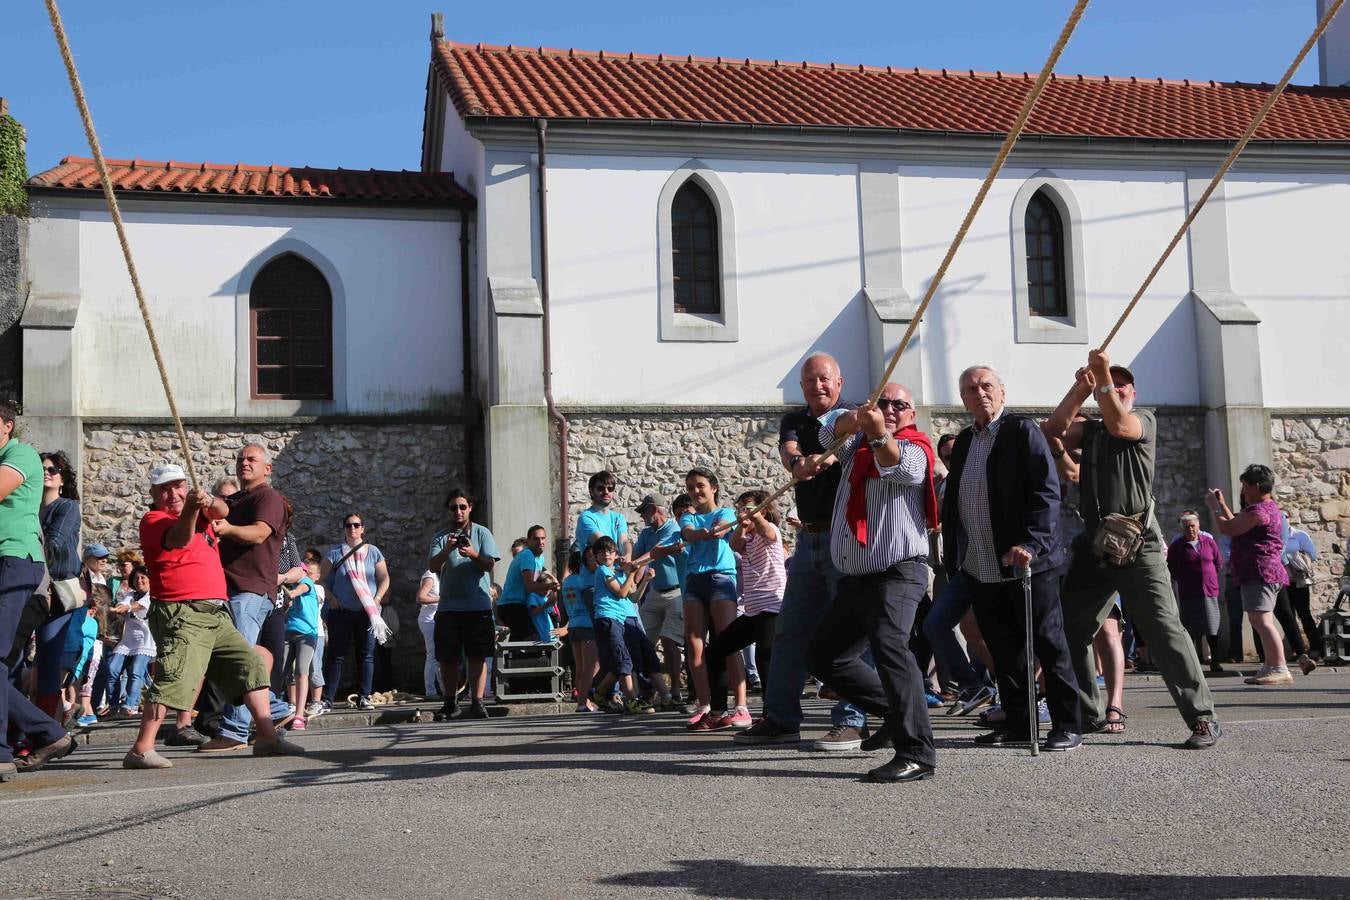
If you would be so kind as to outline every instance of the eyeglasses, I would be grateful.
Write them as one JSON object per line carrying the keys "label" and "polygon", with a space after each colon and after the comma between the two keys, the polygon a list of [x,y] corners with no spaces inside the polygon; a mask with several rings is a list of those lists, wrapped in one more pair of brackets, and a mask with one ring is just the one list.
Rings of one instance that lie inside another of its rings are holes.
{"label": "eyeglasses", "polygon": [[363,528],[363,523],[357,522],[353,523],[349,522],[344,524],[344,529],[353,530]]}
{"label": "eyeglasses", "polygon": [[54,475],[59,474],[59,469],[54,466],[44,466],[43,469],[44,472],[49,475]]}
{"label": "eyeglasses", "polygon": [[879,398],[876,402],[877,408],[884,412],[889,408],[893,408],[898,413],[913,409],[913,406],[904,400],[897,399]]}

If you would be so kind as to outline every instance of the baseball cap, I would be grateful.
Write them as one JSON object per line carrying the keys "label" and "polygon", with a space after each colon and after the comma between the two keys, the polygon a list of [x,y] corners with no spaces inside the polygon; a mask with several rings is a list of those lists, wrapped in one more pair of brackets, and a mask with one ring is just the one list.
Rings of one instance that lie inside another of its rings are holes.
{"label": "baseball cap", "polygon": [[155,486],[186,479],[186,474],[183,468],[176,464],[166,464],[154,467],[150,474],[150,485]]}
{"label": "baseball cap", "polygon": [[110,552],[105,546],[99,543],[96,543],[85,546],[83,553],[83,558],[87,558],[91,557],[101,559],[109,556]]}
{"label": "baseball cap", "polygon": [[1112,375],[1121,378],[1126,384],[1135,385],[1135,377],[1129,368],[1121,365],[1113,365],[1108,369]]}
{"label": "baseball cap", "polygon": [[640,513],[649,506],[663,509],[668,508],[668,501],[663,495],[657,494],[646,494],[634,510]]}

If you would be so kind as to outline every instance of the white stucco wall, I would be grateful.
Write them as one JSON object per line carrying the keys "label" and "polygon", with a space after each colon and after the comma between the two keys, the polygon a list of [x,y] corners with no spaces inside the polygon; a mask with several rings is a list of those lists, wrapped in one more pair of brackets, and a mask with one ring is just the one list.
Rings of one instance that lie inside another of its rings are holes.
{"label": "white stucco wall", "polygon": [[[1010,215],[1015,194],[1026,180],[1044,168],[1005,168],[988,195],[924,320],[925,400],[938,404],[960,404],[956,380],[966,365],[992,363],[1005,376],[1011,403],[1054,406],[1072,383],[1074,370],[1085,363],[1089,347],[1099,345],[1160,253],[1166,240],[1185,217],[1185,182],[1181,172],[1139,172],[1068,169],[1048,169],[1069,185],[1081,213],[1089,344],[1015,343],[1014,336],[1013,264]],[[1175,252],[1111,345],[1112,359],[1133,367],[1143,402],[1151,404],[1193,404],[1198,402],[1193,318],[1186,296],[1190,286],[1184,245]],[[921,299],[985,175],[985,168],[901,167],[901,208],[905,287],[916,302]]]}
{"label": "white stucco wall", "polygon": [[1343,407],[1347,403],[1340,369],[1350,328],[1350,240],[1347,236],[1347,212],[1350,208],[1350,175],[1285,177],[1252,174],[1229,177],[1226,191],[1233,291],[1262,319],[1259,328],[1265,405],[1272,407]]}
{"label": "white stucco wall", "polygon": [[796,370],[812,348],[835,353],[850,387],[867,383],[866,326],[861,298],[856,167],[847,164],[785,163],[702,159],[724,183],[734,206],[741,339],[733,343],[658,342],[657,200],[665,182],[688,158],[613,158],[549,155],[549,242],[556,397],[562,403],[743,404],[801,402]]}
{"label": "white stucco wall", "polygon": [[[345,358],[345,385],[335,372],[335,400],[327,411],[357,414],[444,411],[447,398],[461,393],[459,321],[458,224],[445,214],[388,218],[388,211],[315,214],[282,204],[250,206],[247,212],[231,206],[194,204],[191,212],[166,201],[160,209],[125,213],[129,236],[181,413],[216,417],[263,411],[236,393],[236,365],[248,365],[248,346],[236,346],[236,318],[248,309],[236,296],[242,271],[279,242],[299,242],[316,251],[341,283],[334,287],[335,354]],[[108,213],[91,208],[80,214],[80,309],[76,332],[79,359],[80,411],[85,416],[165,415],[166,405]]]}

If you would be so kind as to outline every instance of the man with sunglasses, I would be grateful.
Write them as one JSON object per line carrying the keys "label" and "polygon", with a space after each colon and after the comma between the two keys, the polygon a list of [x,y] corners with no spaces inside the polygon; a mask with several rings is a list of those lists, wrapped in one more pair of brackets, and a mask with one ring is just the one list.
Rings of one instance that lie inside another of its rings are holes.
{"label": "man with sunglasses", "polygon": [[574,550],[583,551],[602,536],[607,536],[614,540],[622,559],[632,559],[632,546],[627,519],[621,512],[612,508],[616,485],[614,475],[603,470],[591,476],[588,483],[588,489],[592,503],[590,507],[579,514],[574,535]]}
{"label": "man with sunglasses", "polygon": [[[924,674],[910,646],[916,614],[929,585],[928,530],[937,525],[937,498],[933,475],[934,453],[927,436],[917,429],[910,391],[901,384],[887,383],[877,401],[841,415],[822,429],[821,440],[831,445],[837,436],[850,436],[838,451],[843,470],[832,512],[829,554],[840,575],[836,597],[822,618],[808,657],[811,671],[839,695],[885,721],[874,747],[890,742],[895,752],[893,760],[867,773],[870,781],[888,783],[920,781],[931,776],[937,760],[924,690]],[[876,669],[864,662],[864,652],[870,647]]]}
{"label": "man with sunglasses", "polygon": [[1082,729],[1078,708],[1078,687],[1066,639],[1058,587],[1060,486],[1055,464],[1045,437],[1031,419],[1005,412],[1006,390],[995,369],[982,365],[968,368],[959,377],[960,398],[975,422],[957,436],[943,498],[943,557],[947,574],[970,597],[980,629],[994,662],[1005,719],[1000,728],[976,738],[976,744],[997,746],[1031,740],[1028,724],[1027,641],[1022,573],[1030,570],[1034,654],[1041,663],[1052,726],[1042,750],[1067,751],[1080,747]]}
{"label": "man with sunglasses", "polygon": [[[501,555],[490,530],[472,521],[473,500],[464,490],[452,489],[446,499],[447,525],[432,538],[427,569],[440,575],[440,594],[433,629],[433,642],[445,692],[445,704],[435,715],[437,722],[455,718],[487,718],[483,703],[486,686],[486,659],[493,655],[495,647],[495,626],[492,609],[492,572]],[[456,697],[460,680],[460,657],[466,660],[466,678],[470,700],[469,710],[459,716]]]}

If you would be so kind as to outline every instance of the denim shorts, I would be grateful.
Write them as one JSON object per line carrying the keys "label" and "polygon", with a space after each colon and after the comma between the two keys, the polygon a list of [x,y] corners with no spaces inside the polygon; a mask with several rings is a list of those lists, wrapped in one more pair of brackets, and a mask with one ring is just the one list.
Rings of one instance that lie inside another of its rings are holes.
{"label": "denim shorts", "polygon": [[685,604],[697,602],[709,607],[713,601],[724,600],[735,603],[737,599],[736,581],[733,577],[724,573],[711,571],[691,574],[687,577],[684,599]]}

